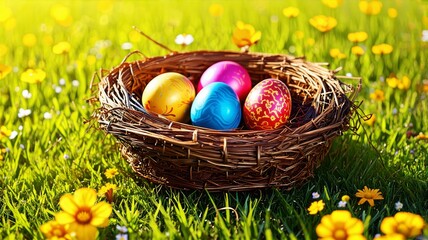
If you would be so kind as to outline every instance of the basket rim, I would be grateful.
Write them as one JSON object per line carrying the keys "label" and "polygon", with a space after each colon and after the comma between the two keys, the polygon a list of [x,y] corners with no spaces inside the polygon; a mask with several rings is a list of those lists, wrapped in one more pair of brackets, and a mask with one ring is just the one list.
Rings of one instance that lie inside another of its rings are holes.
{"label": "basket rim", "polygon": [[[345,84],[340,80],[344,79],[358,81],[356,85],[346,84],[351,89],[346,92],[342,92],[349,100],[352,104],[352,111],[359,107],[355,104],[355,100],[362,87],[362,77],[357,77],[341,75],[335,75],[343,68],[341,67],[331,70],[324,67],[330,64],[326,62],[311,62],[306,60],[305,56],[298,57],[286,54],[276,53],[252,52],[243,52],[227,50],[198,50],[182,52],[172,51],[165,55],[154,56],[148,57],[139,50],[135,50],[127,54],[120,63],[120,64],[109,70],[101,69],[97,79],[101,80],[98,84],[98,97],[93,97],[102,104],[97,110],[103,109],[106,103],[100,101],[102,94],[108,95],[105,89],[109,87],[107,82],[104,80],[114,71],[120,71],[130,65],[146,64],[146,62],[158,60],[180,55],[187,56],[187,55],[210,54],[225,54],[270,57],[279,56],[285,59],[299,59],[310,65],[322,70],[327,74],[338,80],[341,84]],[[286,125],[281,128],[275,129],[257,130],[247,129],[217,130],[193,125],[190,123],[183,123],[170,120],[160,115],[147,114],[147,117],[162,124],[168,129],[177,129],[203,132],[209,134],[229,135],[233,135],[237,133],[241,135],[253,135],[262,132],[278,133],[287,132],[289,133],[300,127],[291,128]],[[325,111],[321,111],[313,120],[304,125],[313,124],[320,118],[322,118]],[[129,59],[135,55],[139,55],[143,58],[141,59],[134,60],[129,62]],[[110,109],[121,108],[128,110],[136,110],[126,106],[117,106]],[[327,110],[331,107],[335,107],[331,103]],[[121,85],[120,81],[116,84]]]}

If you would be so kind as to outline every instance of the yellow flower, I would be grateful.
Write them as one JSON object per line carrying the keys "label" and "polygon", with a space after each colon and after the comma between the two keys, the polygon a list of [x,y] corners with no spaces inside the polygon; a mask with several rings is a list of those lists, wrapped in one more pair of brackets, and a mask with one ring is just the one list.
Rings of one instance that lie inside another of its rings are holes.
{"label": "yellow flower", "polygon": [[105,185],[100,188],[98,192],[98,196],[105,196],[105,194],[109,191],[115,191],[117,190],[117,186],[116,184],[106,183]]}
{"label": "yellow flower", "polygon": [[376,117],[373,113],[372,115],[369,116],[371,117],[369,117],[365,119],[364,118],[364,123],[370,126],[373,126],[376,121]]}
{"label": "yellow flower", "polygon": [[357,240],[367,239],[362,235],[364,230],[364,226],[361,220],[352,217],[350,212],[346,210],[334,210],[330,215],[326,215],[322,217],[320,224],[316,228],[316,232],[319,240],[344,240],[348,239]]}
{"label": "yellow flower", "polygon": [[391,18],[396,18],[398,15],[398,13],[396,9],[394,8],[389,8],[388,11],[388,16]]}
{"label": "yellow flower", "polygon": [[339,50],[340,49],[334,48],[329,51],[331,52],[329,52],[331,57],[338,59],[342,59],[346,58],[346,55]]}
{"label": "yellow flower", "polygon": [[428,135],[423,134],[425,133],[420,132],[415,138],[418,140],[428,140]]}
{"label": "yellow flower", "polygon": [[358,192],[354,195],[357,197],[361,198],[359,202],[358,201],[358,205],[360,205],[367,201],[373,208],[374,204],[374,200],[380,200],[385,199],[382,197],[382,193],[378,190],[380,189],[371,189],[366,186],[365,185],[363,190],[358,190]]}
{"label": "yellow flower", "polygon": [[47,239],[58,240],[70,240],[72,239],[69,233],[68,232],[68,225],[63,225],[54,220],[52,220],[40,226],[41,231]]}
{"label": "yellow flower", "polygon": [[24,35],[22,39],[23,45],[27,47],[32,47],[36,45],[37,41],[37,39],[35,35],[31,33],[28,33]]}
{"label": "yellow flower", "polygon": [[288,18],[294,18],[298,16],[300,12],[300,10],[298,8],[294,7],[287,7],[283,9],[283,15]]}
{"label": "yellow flower", "polygon": [[217,3],[214,3],[209,6],[209,13],[214,17],[218,17],[222,15],[223,15],[224,10],[223,6]]}
{"label": "yellow flower", "polygon": [[56,214],[55,219],[60,224],[69,224],[69,233],[75,233],[78,240],[91,240],[96,238],[98,231],[97,227],[105,227],[108,225],[109,217],[112,211],[112,206],[105,202],[96,203],[97,194],[95,190],[90,188],[81,188],[75,191],[74,195],[68,194],[63,195],[60,199],[59,204],[62,210],[62,211]]}
{"label": "yellow flower", "polygon": [[64,41],[60,42],[53,46],[52,51],[53,49],[53,53],[60,55],[61,54],[66,54],[70,51],[71,47],[70,43],[66,42],[67,41]]}
{"label": "yellow flower", "polygon": [[4,65],[0,63],[0,79],[4,78],[5,76],[11,72],[12,68],[10,66]]}
{"label": "yellow flower", "polygon": [[111,169],[107,169],[104,173],[106,177],[110,179],[114,177],[119,174],[118,170],[115,168],[109,168]]}
{"label": "yellow flower", "polygon": [[315,43],[315,39],[313,38],[309,38],[306,40],[306,44],[309,46],[313,46]]}
{"label": "yellow flower", "polygon": [[319,16],[315,16],[309,19],[310,24],[318,30],[322,32],[327,32],[333,29],[337,25],[337,21],[335,18],[323,15],[317,15]]}
{"label": "yellow flower", "polygon": [[21,81],[29,83],[38,83],[42,82],[45,78],[46,77],[46,73],[43,70],[39,69],[29,69],[27,70],[21,74]]}
{"label": "yellow flower", "polygon": [[351,48],[351,52],[355,55],[358,56],[362,56],[365,52],[365,50],[360,46],[354,46]]}
{"label": "yellow flower", "polygon": [[410,79],[406,76],[404,76],[400,79],[394,76],[393,76],[386,78],[386,81],[389,87],[393,88],[397,88],[401,90],[406,90],[410,88],[411,83]]}
{"label": "yellow flower", "polygon": [[238,21],[235,29],[233,33],[233,38],[232,38],[235,45],[236,45],[240,48],[244,47],[248,47],[255,44],[260,40],[261,36],[261,32],[259,31],[256,32],[255,28],[252,25],[243,23],[242,21]]}
{"label": "yellow flower", "polygon": [[380,228],[383,233],[387,235],[392,234],[399,234],[403,235],[406,239],[409,238],[413,238],[421,234],[424,227],[425,223],[424,219],[419,215],[408,212],[398,212],[392,217],[387,217],[382,220]]}
{"label": "yellow flower", "polygon": [[117,185],[116,184],[106,183],[105,185],[100,188],[98,192],[98,196],[102,197],[102,196],[106,197],[106,200],[110,203],[112,203],[114,199],[114,193],[117,189]]}
{"label": "yellow flower", "polygon": [[331,8],[335,9],[336,8],[340,5],[342,4],[343,0],[322,0],[322,3],[328,7]]}
{"label": "yellow flower", "polygon": [[372,93],[370,94],[370,98],[376,101],[383,101],[385,100],[385,96],[383,91],[378,89],[377,89]]}
{"label": "yellow flower", "polygon": [[309,214],[314,215],[323,210],[325,205],[326,204],[322,201],[324,200],[318,200],[320,201],[315,201],[311,203],[310,207],[307,209],[309,212]]}
{"label": "yellow flower", "polygon": [[386,77],[386,81],[389,87],[394,88],[396,88],[398,85],[399,80],[394,76],[392,76],[387,78]]}
{"label": "yellow flower", "polygon": [[383,3],[377,0],[369,0],[371,1],[364,0],[360,0],[359,3],[359,7],[360,11],[367,15],[375,15],[379,14],[382,8]]}
{"label": "yellow flower", "polygon": [[360,31],[362,32],[353,32],[348,34],[348,37],[349,41],[356,43],[362,42],[366,40],[368,38],[368,34],[366,32]]}
{"label": "yellow flower", "polygon": [[0,129],[0,140],[4,138],[8,138],[11,134],[12,132],[5,127],[7,126],[1,126]]}
{"label": "yellow flower", "polygon": [[304,37],[304,32],[299,30],[294,33],[294,34],[297,39],[303,39]]}
{"label": "yellow flower", "polygon": [[348,195],[343,195],[341,199],[341,200],[345,202],[349,202],[350,198],[350,196]]}
{"label": "yellow flower", "polygon": [[60,25],[65,26],[70,26],[72,22],[72,17],[70,13],[70,11],[67,7],[63,5],[58,3],[58,4],[53,5],[50,10],[50,14],[52,18],[56,20]]}
{"label": "yellow flower", "polygon": [[372,52],[377,55],[380,55],[389,54],[393,51],[393,47],[391,45],[383,43],[384,44],[380,44],[372,46]]}
{"label": "yellow flower", "polygon": [[410,88],[410,84],[411,84],[410,80],[407,76],[403,76],[398,82],[398,86],[397,84],[398,89],[405,90],[409,89]]}

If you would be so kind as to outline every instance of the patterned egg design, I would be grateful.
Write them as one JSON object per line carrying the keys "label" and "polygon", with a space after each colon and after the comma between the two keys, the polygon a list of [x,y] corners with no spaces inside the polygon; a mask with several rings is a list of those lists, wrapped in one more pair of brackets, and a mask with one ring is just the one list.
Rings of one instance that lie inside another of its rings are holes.
{"label": "patterned egg design", "polygon": [[142,102],[145,109],[150,113],[163,116],[173,121],[183,122],[185,123],[190,121],[190,109],[196,94],[194,85],[192,83],[188,78],[181,74],[174,72],[168,72],[159,75],[152,79],[146,86],[142,95]]}
{"label": "patterned egg design", "polygon": [[230,86],[221,82],[214,82],[204,87],[196,96],[191,107],[191,111],[190,115],[192,124],[197,126],[219,130],[231,130],[236,128],[240,125],[242,111],[238,96],[236,94]]}
{"label": "patterned egg design", "polygon": [[245,125],[250,129],[255,130],[270,130],[280,128],[286,124],[290,116],[292,103],[290,92],[286,84],[279,80],[270,78],[260,82],[254,86],[246,98],[243,108],[243,117]]}
{"label": "patterned egg design", "polygon": [[211,83],[216,82],[223,82],[230,86],[235,92],[238,96],[241,102],[244,102],[247,95],[251,89],[252,85],[251,79],[247,71],[244,67],[237,63],[232,61],[221,61],[212,65],[207,69],[203,73],[200,79],[198,86],[198,92],[203,88]]}

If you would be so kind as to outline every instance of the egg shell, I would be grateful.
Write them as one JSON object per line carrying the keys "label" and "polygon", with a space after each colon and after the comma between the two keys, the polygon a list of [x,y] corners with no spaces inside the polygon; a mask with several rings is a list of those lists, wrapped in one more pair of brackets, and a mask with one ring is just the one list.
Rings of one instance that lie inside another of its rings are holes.
{"label": "egg shell", "polygon": [[221,82],[225,83],[231,87],[235,92],[238,96],[241,102],[244,102],[247,95],[251,89],[252,85],[251,79],[247,71],[244,67],[237,63],[232,61],[221,61],[212,65],[207,69],[203,73],[200,79],[198,86],[198,92],[203,88],[208,85],[214,82]]}
{"label": "egg shell", "polygon": [[152,79],[146,86],[142,95],[142,102],[145,109],[149,112],[157,115],[158,114],[172,120],[187,123],[190,119],[190,109],[196,94],[195,89],[192,83],[188,78],[181,74],[173,72],[168,72],[159,75]]}
{"label": "egg shell", "polygon": [[255,130],[268,130],[280,128],[285,125],[288,121],[291,111],[292,104],[290,92],[286,84],[279,80],[270,78],[260,82],[252,88],[245,101],[243,108],[243,117],[245,125],[250,129]]}
{"label": "egg shell", "polygon": [[238,97],[230,86],[221,82],[216,82],[208,85],[201,90],[196,96],[193,102],[190,115],[192,124],[197,126],[219,130],[231,130],[236,128],[240,125],[242,110]]}

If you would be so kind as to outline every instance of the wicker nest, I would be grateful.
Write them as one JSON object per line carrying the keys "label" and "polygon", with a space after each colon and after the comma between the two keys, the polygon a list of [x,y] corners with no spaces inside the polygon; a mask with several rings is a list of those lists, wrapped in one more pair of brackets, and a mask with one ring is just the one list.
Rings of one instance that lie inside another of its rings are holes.
{"label": "wicker nest", "polygon": [[[138,175],[153,182],[181,189],[197,189],[238,191],[273,187],[292,188],[308,179],[329,150],[333,140],[351,127],[350,122],[356,108],[354,101],[361,84],[355,86],[343,83],[336,75],[337,71],[331,71],[322,66],[326,64],[308,62],[304,59],[281,54],[247,53],[224,51],[193,51],[146,58],[131,62],[124,61],[101,78],[98,88],[100,107],[94,114],[102,130],[118,139],[124,156]],[[252,79],[253,86],[264,79],[271,77],[279,79],[286,83],[292,95],[293,103],[289,124],[281,129],[271,130],[248,130],[241,128],[234,131],[219,131],[172,121],[146,112],[141,103],[142,92],[149,81],[156,76],[165,72],[177,72],[183,74],[196,83],[204,71],[214,63],[225,60],[237,62],[246,68]]]}

